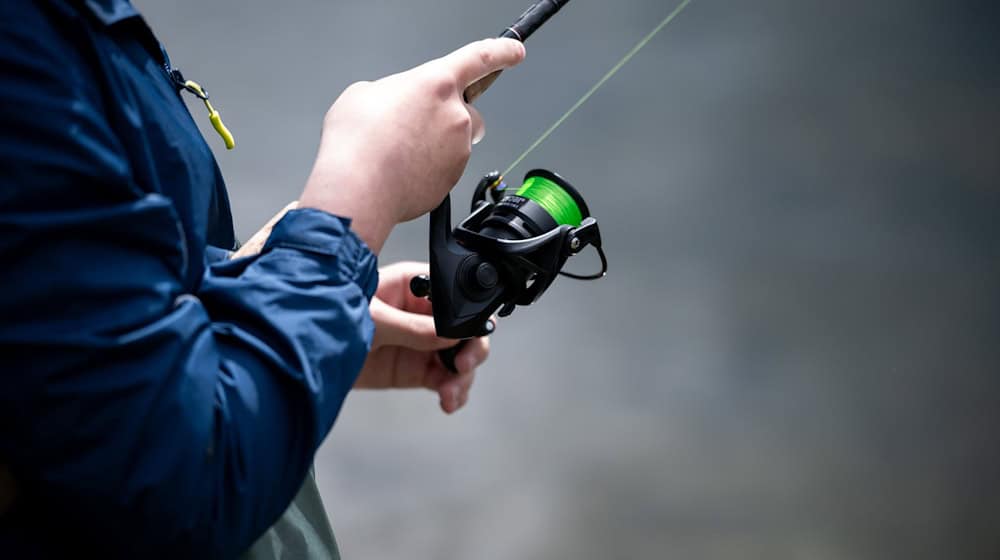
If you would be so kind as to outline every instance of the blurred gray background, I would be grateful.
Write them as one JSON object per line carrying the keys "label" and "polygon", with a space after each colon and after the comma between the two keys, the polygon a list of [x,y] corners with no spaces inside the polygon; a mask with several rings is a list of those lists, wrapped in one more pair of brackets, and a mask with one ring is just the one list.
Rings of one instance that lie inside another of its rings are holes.
{"label": "blurred gray background", "polygon": [[[353,394],[318,458],[318,476],[345,558],[615,558],[1000,559],[1000,10],[991,2],[764,0],[750,2],[698,0],[514,174],[543,165],[575,182],[602,223],[612,273],[601,283],[558,282],[540,302],[502,322],[468,408],[452,418],[441,415],[431,392]],[[239,142],[232,153],[206,128],[227,179],[243,239],[300,191],[314,158],[322,114],[345,86],[408,68],[478,38],[496,34],[526,6],[527,0],[213,1],[137,2],[185,75],[206,85]],[[455,194],[463,209],[480,174],[506,165],[675,5],[672,0],[576,1],[530,41],[527,63],[505,75],[479,103],[489,128]],[[426,222],[421,220],[396,229],[381,260],[426,259]],[[202,106],[190,105],[198,121],[207,124]],[[580,256],[576,269],[596,264]]]}

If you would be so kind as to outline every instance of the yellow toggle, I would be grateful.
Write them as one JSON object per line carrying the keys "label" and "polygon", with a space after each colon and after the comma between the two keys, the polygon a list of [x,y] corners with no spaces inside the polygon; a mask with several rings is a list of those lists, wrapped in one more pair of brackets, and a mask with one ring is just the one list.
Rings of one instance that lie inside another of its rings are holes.
{"label": "yellow toggle", "polygon": [[232,134],[224,124],[218,111],[211,105],[207,92],[200,85],[193,81],[187,80],[183,86],[193,93],[203,101],[209,113],[209,118],[213,127],[223,140],[227,149],[232,150],[235,146],[235,140]]}
{"label": "yellow toggle", "polygon": [[[222,121],[219,113],[213,109],[209,108],[210,112],[209,118],[213,127],[222,138],[227,149],[232,150],[235,146],[235,142],[234,137]],[[206,100],[206,105],[210,106]]]}

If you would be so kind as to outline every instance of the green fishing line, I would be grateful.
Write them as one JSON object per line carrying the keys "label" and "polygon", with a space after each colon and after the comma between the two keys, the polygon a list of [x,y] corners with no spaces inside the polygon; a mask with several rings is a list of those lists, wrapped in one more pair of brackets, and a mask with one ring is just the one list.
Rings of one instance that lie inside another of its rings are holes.
{"label": "green fishing line", "polygon": [[650,33],[643,38],[620,60],[560,118],[533,143],[504,171],[503,175],[508,175],[583,105],[607,82],[616,74],[658,34],[678,16],[688,5],[693,0],[682,0]]}
{"label": "green fishing line", "polygon": [[580,207],[569,193],[556,183],[542,176],[529,176],[515,195],[532,200],[546,210],[558,224],[580,227],[583,217]]}

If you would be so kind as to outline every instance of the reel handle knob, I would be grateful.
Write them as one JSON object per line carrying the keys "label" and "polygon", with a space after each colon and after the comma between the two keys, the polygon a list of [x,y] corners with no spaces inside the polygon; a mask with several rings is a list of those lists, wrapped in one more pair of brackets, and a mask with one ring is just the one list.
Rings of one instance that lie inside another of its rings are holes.
{"label": "reel handle knob", "polygon": [[409,284],[410,290],[413,295],[417,297],[430,299],[431,289],[430,277],[426,275],[420,275],[412,278]]}

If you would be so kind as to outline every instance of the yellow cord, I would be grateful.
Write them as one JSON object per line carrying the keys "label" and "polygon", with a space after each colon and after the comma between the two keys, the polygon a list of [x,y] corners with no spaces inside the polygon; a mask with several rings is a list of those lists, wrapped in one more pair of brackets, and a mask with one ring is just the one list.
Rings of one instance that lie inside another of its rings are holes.
{"label": "yellow cord", "polygon": [[222,122],[219,112],[213,107],[206,92],[200,85],[193,81],[187,80],[183,86],[200,98],[204,103],[209,113],[209,118],[213,127],[222,138],[227,149],[232,150],[235,146],[235,140],[233,136],[226,126]]}

